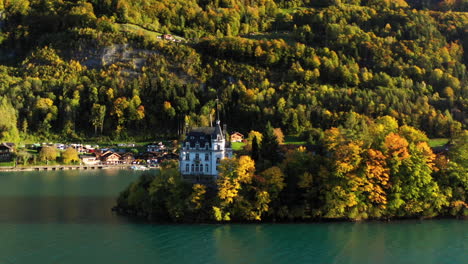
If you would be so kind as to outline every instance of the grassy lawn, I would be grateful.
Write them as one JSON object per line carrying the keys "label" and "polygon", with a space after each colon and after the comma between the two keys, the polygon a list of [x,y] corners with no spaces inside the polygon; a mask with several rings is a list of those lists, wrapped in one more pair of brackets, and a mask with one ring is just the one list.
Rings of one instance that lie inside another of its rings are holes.
{"label": "grassy lawn", "polygon": [[290,135],[285,137],[283,145],[284,144],[301,145],[305,145],[306,143],[307,142],[302,140],[297,136]]}
{"label": "grassy lawn", "polygon": [[439,147],[444,145],[448,143],[449,141],[449,139],[447,138],[436,138],[432,139],[429,139],[429,143],[430,147]]}
{"label": "grassy lawn", "polygon": [[148,37],[154,40],[156,40],[158,35],[159,36],[163,34],[162,33],[148,30],[136,25],[130,24],[120,24],[120,30],[124,32],[128,32],[133,34],[142,35],[146,37]]}
{"label": "grassy lawn", "polygon": [[235,152],[236,151],[242,150],[242,149],[245,145],[245,143],[241,142],[234,142],[230,143],[232,144],[232,148]]}
{"label": "grassy lawn", "polygon": [[10,167],[14,166],[14,162],[12,161],[10,162],[0,162],[0,167]]}
{"label": "grassy lawn", "polygon": [[[120,31],[127,32],[138,35],[141,35],[146,37],[150,39],[157,40],[158,38],[156,37],[163,35],[163,33],[162,32],[154,31],[153,30],[144,28],[138,25],[132,24],[127,24],[129,23],[125,24],[119,24],[120,30]],[[179,36],[173,35],[171,35],[177,40],[183,40],[185,39]]]}

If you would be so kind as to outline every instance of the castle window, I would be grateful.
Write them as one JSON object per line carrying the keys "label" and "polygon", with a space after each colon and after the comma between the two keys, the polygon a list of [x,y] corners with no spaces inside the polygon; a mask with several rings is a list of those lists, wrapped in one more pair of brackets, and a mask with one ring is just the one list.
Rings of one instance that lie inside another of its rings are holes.
{"label": "castle window", "polygon": [[189,153],[186,153],[186,159],[187,161],[190,160],[190,156]]}
{"label": "castle window", "polygon": [[186,164],[186,172],[189,172],[189,164]]}
{"label": "castle window", "polygon": [[208,164],[205,164],[205,172],[208,172],[209,168],[208,170]]}
{"label": "castle window", "polygon": [[220,145],[215,146],[217,147],[217,150],[220,150]]}
{"label": "castle window", "polygon": [[192,164],[191,167],[191,171],[194,172],[194,164]]}
{"label": "castle window", "polygon": [[209,155],[207,152],[205,155],[205,161],[209,161]]}
{"label": "castle window", "polygon": [[195,160],[199,160],[199,155],[198,152],[195,156]]}
{"label": "castle window", "polygon": [[220,162],[220,158],[218,156],[216,159],[216,163],[219,164]]}

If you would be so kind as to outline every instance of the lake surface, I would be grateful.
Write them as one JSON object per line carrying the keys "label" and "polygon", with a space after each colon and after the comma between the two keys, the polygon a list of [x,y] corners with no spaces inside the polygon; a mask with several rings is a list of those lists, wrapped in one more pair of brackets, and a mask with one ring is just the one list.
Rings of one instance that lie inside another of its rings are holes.
{"label": "lake surface", "polygon": [[0,174],[0,264],[16,263],[35,264],[67,263],[71,264],[96,263],[130,264],[149,263],[234,263],[392,263],[457,264],[468,263],[468,221],[453,220],[406,221],[396,222],[291,224],[209,225],[163,225],[140,223],[115,215],[110,211],[118,194],[141,173],[123,170],[96,171],[16,172]]}

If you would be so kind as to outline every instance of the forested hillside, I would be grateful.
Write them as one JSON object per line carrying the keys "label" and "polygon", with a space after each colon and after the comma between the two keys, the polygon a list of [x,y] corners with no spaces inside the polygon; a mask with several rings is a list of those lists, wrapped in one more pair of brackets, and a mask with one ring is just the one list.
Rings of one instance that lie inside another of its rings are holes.
{"label": "forested hillside", "polygon": [[[429,1],[347,0],[102,0],[77,1],[57,0],[1,0],[0,5],[0,114],[0,141],[19,141],[27,135],[49,138],[83,139],[92,136],[105,136],[110,138],[176,136],[187,126],[207,125],[214,110],[216,97],[220,100],[221,119],[233,130],[244,132],[263,128],[268,120],[288,134],[296,134],[311,142],[318,139],[323,131],[332,127],[360,126],[364,129],[371,124],[358,120],[371,120],[387,115],[395,118],[400,125],[410,125],[422,130],[430,137],[454,137],[466,128],[468,99],[467,51],[468,19],[466,0]],[[160,39],[160,34],[174,34],[177,41]]]}

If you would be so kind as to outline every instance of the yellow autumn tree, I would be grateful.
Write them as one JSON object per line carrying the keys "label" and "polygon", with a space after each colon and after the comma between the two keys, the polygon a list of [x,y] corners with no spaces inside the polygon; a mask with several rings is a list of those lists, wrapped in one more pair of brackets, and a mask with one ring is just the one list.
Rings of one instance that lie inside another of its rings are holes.
{"label": "yellow autumn tree", "polygon": [[206,186],[201,184],[194,184],[192,187],[192,193],[190,197],[190,202],[193,207],[194,210],[198,210],[202,208],[206,192]]}
{"label": "yellow autumn tree", "polygon": [[77,150],[71,147],[68,147],[62,154],[62,158],[63,162],[68,164],[68,163],[80,161],[79,160],[78,154]]}
{"label": "yellow autumn tree", "polygon": [[248,184],[252,183],[252,179],[255,171],[255,163],[250,156],[244,156],[246,155],[239,157],[236,172],[238,181],[241,183]]}
{"label": "yellow autumn tree", "polygon": [[409,145],[408,141],[404,138],[397,134],[392,132],[388,134],[385,138],[384,147],[386,150],[388,158],[389,157],[393,157],[398,159],[401,160],[405,159],[409,157],[408,147]]}
{"label": "yellow autumn tree", "polygon": [[251,186],[255,171],[255,162],[248,156],[242,156],[238,158],[228,159],[224,159],[219,166],[219,177],[217,183],[218,189],[219,207],[213,207],[213,212],[216,220],[230,221],[232,215],[234,215],[244,219],[257,220],[267,207],[269,201],[269,196],[262,194],[254,194],[257,199],[252,202],[244,196],[252,190]]}
{"label": "yellow autumn tree", "polygon": [[381,151],[372,149],[367,149],[367,158],[365,168],[364,170],[367,181],[365,186],[361,189],[366,193],[369,200],[378,207],[384,209],[387,203],[387,199],[385,189],[389,188],[389,170],[386,163],[386,157]]}

